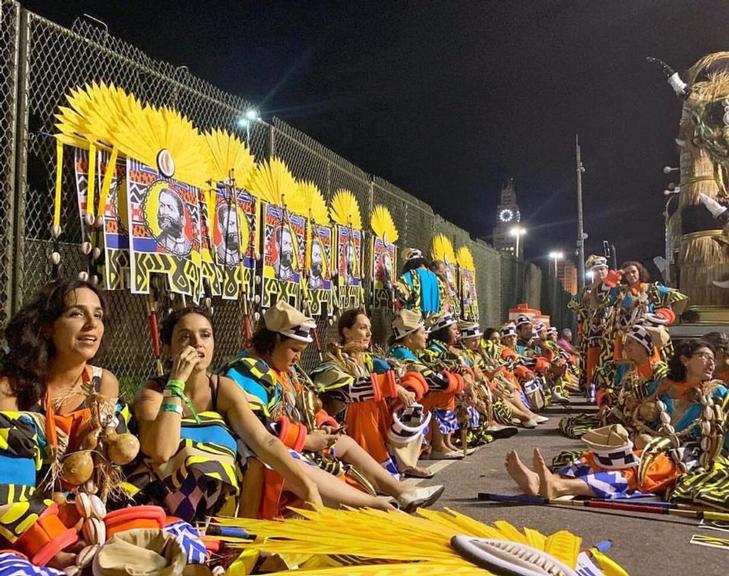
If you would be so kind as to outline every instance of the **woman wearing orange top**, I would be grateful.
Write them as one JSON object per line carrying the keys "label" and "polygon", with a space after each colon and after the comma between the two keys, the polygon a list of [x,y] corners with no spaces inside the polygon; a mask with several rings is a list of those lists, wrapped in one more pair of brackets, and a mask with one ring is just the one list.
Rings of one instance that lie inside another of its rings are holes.
{"label": "woman wearing orange top", "polygon": [[[391,409],[412,406],[417,399],[417,393],[404,387],[388,362],[373,355],[370,351],[372,333],[370,320],[362,308],[343,311],[338,320],[339,344],[330,343],[325,360],[311,374],[327,412],[345,424],[347,433],[390,473],[394,475],[401,473],[410,476],[425,478],[433,476],[429,470],[416,466],[421,451],[415,442],[392,444],[387,441],[392,423]],[[405,378],[402,382],[408,382],[411,378]]]}
{"label": "woman wearing orange top", "polygon": [[[97,353],[104,335],[105,306],[99,290],[89,283],[77,280],[58,280],[46,286],[10,320],[5,330],[7,349],[0,370],[0,428],[4,429],[4,446],[0,451],[0,467],[3,471],[0,489],[2,509],[9,511],[0,518],[0,547],[21,551],[36,565],[64,566],[73,562],[80,537],[56,503],[45,499],[53,490],[62,491],[69,486],[43,486],[35,481],[46,477],[46,469],[77,449],[97,424],[92,414],[92,401],[101,397],[111,406],[107,421],[97,423],[103,427],[125,428],[125,419],[121,413],[114,413],[119,390],[117,378],[109,371],[90,365],[91,361]],[[66,498],[58,491],[53,498],[62,503]]]}
{"label": "woman wearing orange top", "polygon": [[[667,324],[671,324],[684,310],[688,302],[687,296],[675,289],[663,285],[657,282],[649,283],[650,277],[648,271],[639,261],[626,261],[621,268],[623,284],[614,288],[610,292],[610,299],[616,308],[617,319],[613,325],[617,327],[617,331],[607,342],[613,346],[612,355],[608,354],[601,356],[606,359],[611,357],[617,361],[622,360],[622,347],[626,330],[646,315],[655,315]],[[670,350],[663,350],[663,359],[670,357]]]}

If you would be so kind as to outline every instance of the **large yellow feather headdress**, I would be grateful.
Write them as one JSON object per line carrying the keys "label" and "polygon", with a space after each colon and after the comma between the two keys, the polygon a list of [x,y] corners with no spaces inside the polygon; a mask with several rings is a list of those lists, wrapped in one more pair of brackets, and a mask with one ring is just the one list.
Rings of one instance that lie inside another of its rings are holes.
{"label": "large yellow feather headdress", "polygon": [[255,159],[248,149],[245,143],[236,136],[226,131],[218,130],[212,130],[204,134],[207,155],[210,168],[210,178],[215,182],[224,182],[233,183],[240,188],[245,188],[252,173],[256,169]]}
{"label": "large yellow feather headdress", "polygon": [[287,198],[288,207],[291,211],[305,216],[314,222],[321,225],[330,225],[329,212],[325,200],[318,187],[314,182],[309,181],[297,182],[296,192],[289,201]]}
{"label": "large yellow feather headdress", "polygon": [[[56,116],[58,164],[56,178],[56,203],[54,211],[54,226],[60,225],[60,215],[63,145],[68,144],[89,150],[88,187],[87,212],[92,218],[94,210],[94,186],[97,147],[111,151],[109,166],[115,166],[118,155],[137,160],[149,166],[158,167],[163,175],[203,189],[209,176],[209,167],[204,140],[191,121],[176,111],[142,104],[134,95],[112,85],[92,83],[80,89],[73,90],[68,97],[69,107],[60,107],[60,111]],[[98,204],[102,213],[111,182],[113,170],[106,171]]]}
{"label": "large yellow feather headdress", "polygon": [[456,264],[456,256],[451,241],[443,234],[437,234],[433,239],[430,253],[432,261],[439,260],[447,263],[448,265],[453,266]]}
{"label": "large yellow feather headdress", "polygon": [[345,189],[338,189],[331,202],[330,213],[332,221],[341,226],[345,226],[361,230],[362,228],[362,221],[359,206],[352,192]]}
{"label": "large yellow feather headdress", "polygon": [[371,216],[370,223],[372,230],[378,238],[382,239],[387,244],[392,244],[396,243],[399,237],[398,231],[395,225],[390,212],[385,206],[377,204],[374,208]]}
{"label": "large yellow feather headdress", "polygon": [[262,200],[271,204],[287,207],[290,202],[294,200],[298,187],[296,180],[285,163],[281,160],[275,157],[269,160],[265,160],[258,164],[250,176],[247,187],[250,192]]}
{"label": "large yellow feather headdress", "polygon": [[472,254],[470,250],[467,246],[461,246],[457,252],[457,262],[459,267],[465,270],[471,271],[475,271],[475,267],[473,258]]}

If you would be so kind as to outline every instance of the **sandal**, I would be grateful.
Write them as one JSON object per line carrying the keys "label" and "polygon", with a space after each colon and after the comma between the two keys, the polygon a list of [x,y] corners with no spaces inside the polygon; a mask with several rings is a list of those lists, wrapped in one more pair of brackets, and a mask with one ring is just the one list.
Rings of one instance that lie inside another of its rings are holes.
{"label": "sandal", "polygon": [[406,469],[402,471],[403,476],[407,477],[427,479],[431,478],[436,474],[427,468],[415,466]]}

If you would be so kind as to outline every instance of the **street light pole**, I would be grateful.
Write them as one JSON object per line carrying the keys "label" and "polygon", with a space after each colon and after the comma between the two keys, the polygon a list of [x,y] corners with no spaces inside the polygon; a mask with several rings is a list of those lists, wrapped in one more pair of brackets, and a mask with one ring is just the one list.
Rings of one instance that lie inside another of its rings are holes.
{"label": "street light pole", "polygon": [[585,278],[584,255],[584,235],[583,216],[582,193],[582,176],[584,169],[581,160],[581,149],[579,143],[579,138],[576,134],[575,144],[576,142],[576,162],[577,184],[577,209],[578,223],[577,238],[578,260],[578,285],[580,290],[584,289]]}

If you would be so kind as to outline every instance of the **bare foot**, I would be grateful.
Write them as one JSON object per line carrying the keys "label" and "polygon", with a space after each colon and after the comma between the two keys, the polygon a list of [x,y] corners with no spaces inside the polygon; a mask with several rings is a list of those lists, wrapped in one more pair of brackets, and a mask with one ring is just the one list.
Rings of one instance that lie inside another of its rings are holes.
{"label": "bare foot", "polygon": [[550,500],[559,496],[558,489],[558,485],[559,481],[548,468],[540,451],[535,448],[533,454],[533,467],[539,479],[539,495]]}
{"label": "bare foot", "polygon": [[505,466],[509,475],[524,493],[531,496],[535,496],[539,493],[540,483],[539,476],[525,465],[520,459],[516,451],[512,450],[506,454]]}

